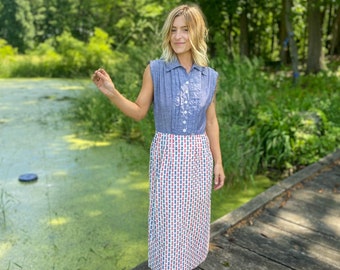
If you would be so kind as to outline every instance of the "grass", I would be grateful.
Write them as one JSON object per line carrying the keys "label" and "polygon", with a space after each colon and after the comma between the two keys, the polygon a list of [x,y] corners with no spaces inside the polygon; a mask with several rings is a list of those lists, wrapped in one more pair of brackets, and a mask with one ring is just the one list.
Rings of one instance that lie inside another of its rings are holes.
{"label": "grass", "polygon": [[220,190],[212,193],[212,207],[211,220],[213,221],[236,209],[246,203],[259,194],[273,185],[275,182],[271,181],[268,177],[259,175],[254,178],[254,181],[249,182],[241,181],[235,183],[231,185],[226,185]]}

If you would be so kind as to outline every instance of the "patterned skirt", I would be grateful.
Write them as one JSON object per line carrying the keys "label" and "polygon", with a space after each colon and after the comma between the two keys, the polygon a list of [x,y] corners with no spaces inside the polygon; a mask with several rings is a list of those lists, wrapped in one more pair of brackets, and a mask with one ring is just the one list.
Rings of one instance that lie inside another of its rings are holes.
{"label": "patterned skirt", "polygon": [[208,138],[206,134],[198,135],[178,135],[161,133],[157,132],[152,143],[150,153],[150,194],[149,217],[149,240],[148,259],[149,267],[153,270],[190,270],[195,268],[206,259],[209,247],[210,229],[210,211],[213,161]]}

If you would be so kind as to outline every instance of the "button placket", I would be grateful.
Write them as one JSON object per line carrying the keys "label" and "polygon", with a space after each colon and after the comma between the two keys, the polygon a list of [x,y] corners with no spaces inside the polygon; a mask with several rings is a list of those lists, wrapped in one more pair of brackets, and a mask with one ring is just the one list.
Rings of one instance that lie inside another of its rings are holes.
{"label": "button placket", "polygon": [[182,128],[181,128],[183,133],[186,133],[187,131],[188,110],[189,89],[189,81],[186,81],[185,83],[181,88],[183,92],[181,96],[180,108],[182,121]]}

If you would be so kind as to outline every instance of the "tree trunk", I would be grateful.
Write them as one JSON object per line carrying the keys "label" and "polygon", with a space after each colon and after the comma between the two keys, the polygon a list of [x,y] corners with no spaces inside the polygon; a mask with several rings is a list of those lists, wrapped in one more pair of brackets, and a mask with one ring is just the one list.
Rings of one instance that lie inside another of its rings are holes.
{"label": "tree trunk", "polygon": [[296,83],[298,76],[299,78],[298,61],[298,52],[296,44],[294,38],[294,34],[290,19],[291,7],[291,0],[286,0],[284,1],[285,13],[285,20],[287,32],[287,35],[289,39],[290,51],[292,61],[293,75],[293,82]]}
{"label": "tree trunk", "polygon": [[331,37],[332,37],[331,43],[330,54],[333,55],[340,55],[340,6],[337,11],[337,16],[335,21],[334,22],[332,29]]}
{"label": "tree trunk", "polygon": [[320,0],[308,0],[307,13],[307,18],[308,40],[307,66],[306,73],[317,73],[323,69],[324,67],[322,51],[322,18],[321,20],[322,15],[320,9]]}
{"label": "tree trunk", "polygon": [[285,19],[286,15],[285,1],[287,0],[282,0],[282,6],[280,18],[279,28],[279,32],[280,52],[280,60],[283,65],[285,65],[289,63],[290,62],[289,51],[289,35],[287,35],[286,18]]}
{"label": "tree trunk", "polygon": [[249,57],[249,40],[248,21],[247,15],[248,9],[246,4],[243,8],[243,10],[240,17],[240,36],[239,45],[240,55],[245,57]]}
{"label": "tree trunk", "polygon": [[232,33],[233,29],[233,14],[228,14],[229,23],[228,30],[227,38],[228,48],[227,55],[232,59],[234,58],[233,43],[233,37]]}

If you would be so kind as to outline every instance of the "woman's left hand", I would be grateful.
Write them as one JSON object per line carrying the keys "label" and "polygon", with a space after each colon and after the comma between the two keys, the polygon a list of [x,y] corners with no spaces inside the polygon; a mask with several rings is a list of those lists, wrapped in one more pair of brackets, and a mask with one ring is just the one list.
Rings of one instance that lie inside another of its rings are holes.
{"label": "woman's left hand", "polygon": [[220,164],[215,164],[214,169],[214,190],[217,190],[223,187],[225,179],[225,176],[223,166]]}

